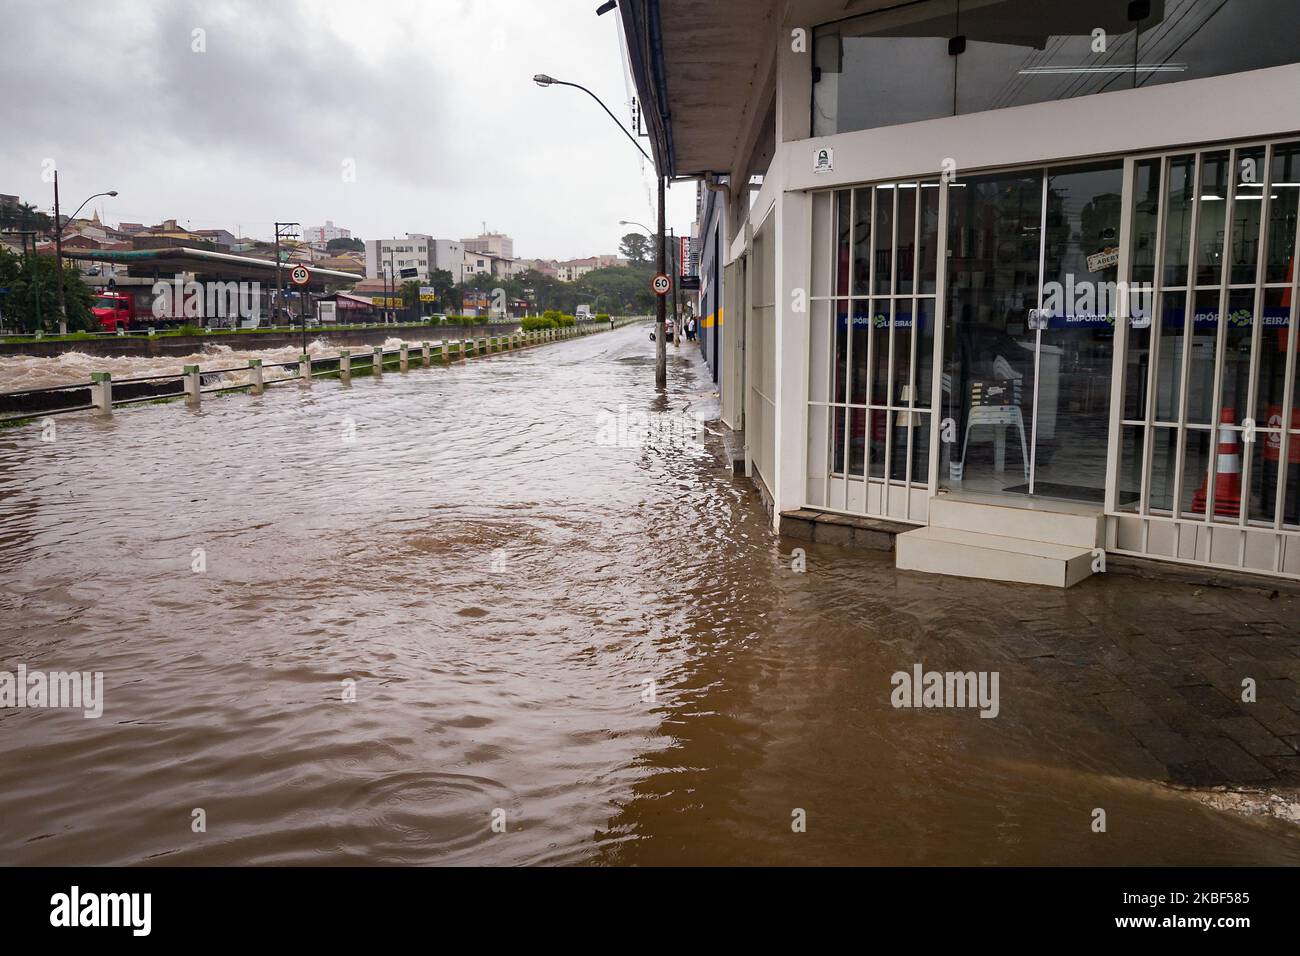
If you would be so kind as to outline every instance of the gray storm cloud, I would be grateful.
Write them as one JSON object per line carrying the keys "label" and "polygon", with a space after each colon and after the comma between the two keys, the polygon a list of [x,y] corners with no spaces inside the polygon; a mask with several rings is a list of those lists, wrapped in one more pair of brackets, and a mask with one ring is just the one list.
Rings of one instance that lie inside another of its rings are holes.
{"label": "gray storm cloud", "polygon": [[[364,236],[422,230],[455,237],[477,232],[482,222],[514,234],[519,255],[563,257],[615,251],[621,219],[650,217],[645,169],[600,109],[574,91],[539,90],[528,81],[534,72],[551,72],[588,84],[623,117],[626,94],[613,17],[596,18],[587,0],[477,0],[473,2],[250,2],[238,0],[0,0],[0,189],[48,209],[53,198],[40,173],[43,160],[54,159],[69,202],[111,187],[122,195],[103,204],[106,219],[151,222],[174,215],[196,228],[219,226],[267,236],[273,218],[316,224],[328,217]],[[679,186],[668,207],[681,228],[689,221],[694,192]],[[345,159],[355,165],[356,182],[341,177]],[[201,30],[205,52],[195,52],[195,30]]]}

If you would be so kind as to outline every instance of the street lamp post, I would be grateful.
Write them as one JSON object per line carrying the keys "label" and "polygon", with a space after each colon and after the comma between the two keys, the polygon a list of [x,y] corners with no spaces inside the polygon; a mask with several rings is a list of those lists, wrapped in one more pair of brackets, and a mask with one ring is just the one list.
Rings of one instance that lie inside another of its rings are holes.
{"label": "street lamp post", "polygon": [[[666,389],[666,351],[665,344],[666,296],[659,295],[657,299],[656,332],[656,389]],[[633,136],[601,100],[587,88],[575,83],[558,80],[545,74],[537,74],[532,78],[538,86],[547,87],[554,85],[570,86],[582,90],[595,100],[646,159],[653,161]],[[665,176],[657,169],[658,189],[658,271],[667,275],[665,219]],[[606,12],[610,7],[606,3],[599,12]]]}
{"label": "street lamp post", "polygon": [[[54,208],[57,278],[57,296],[59,315],[59,334],[67,334],[67,321],[63,272],[62,245],[61,237],[64,226],[61,221],[58,176],[57,168],[54,172]],[[116,189],[94,194],[86,199],[69,218],[69,222],[74,221],[83,207],[93,199],[102,196],[117,197]]]}
{"label": "street lamp post", "polygon": [[[659,271],[669,275],[672,282],[672,294],[674,298],[674,324],[673,343],[675,347],[680,347],[680,332],[682,319],[680,303],[679,277],[676,265],[673,273],[668,273],[664,255],[661,248],[661,254],[659,258]],[[627,220],[620,220],[619,224],[624,226],[631,225],[637,226],[648,233],[653,238],[654,234],[649,228],[639,222]],[[676,239],[674,230],[668,229],[668,235],[672,242],[673,248],[676,249]],[[662,325],[656,337],[658,338],[662,331]],[[666,297],[660,297],[661,302]]]}

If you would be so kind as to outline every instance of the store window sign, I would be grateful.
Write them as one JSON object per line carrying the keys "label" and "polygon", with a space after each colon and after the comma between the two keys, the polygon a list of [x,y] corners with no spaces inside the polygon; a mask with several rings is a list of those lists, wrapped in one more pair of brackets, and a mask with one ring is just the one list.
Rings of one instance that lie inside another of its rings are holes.
{"label": "store window sign", "polygon": [[1116,247],[1105,249],[1100,252],[1087,256],[1086,262],[1089,272],[1098,272],[1117,265],[1119,261],[1119,251]]}
{"label": "store window sign", "polygon": [[[886,314],[878,313],[872,315],[864,313],[855,313],[852,317],[852,326],[857,327],[872,327],[878,329],[888,328],[891,324],[890,318]],[[910,314],[900,313],[894,317],[892,324],[895,329],[911,329],[913,322]],[[841,313],[838,316],[838,328],[846,329],[849,323],[845,314]]]}
{"label": "store window sign", "polygon": [[834,156],[834,152],[833,148],[823,148],[814,149],[813,162],[813,173],[825,173],[833,171]]}

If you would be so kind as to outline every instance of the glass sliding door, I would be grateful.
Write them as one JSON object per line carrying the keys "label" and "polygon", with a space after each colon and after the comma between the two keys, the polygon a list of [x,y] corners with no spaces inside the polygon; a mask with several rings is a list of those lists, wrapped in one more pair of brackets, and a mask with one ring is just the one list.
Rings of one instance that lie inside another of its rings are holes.
{"label": "glass sliding door", "polygon": [[1118,258],[1123,186],[1123,162],[1113,162],[1048,171],[1046,182],[1047,209],[1043,267],[1042,329],[1038,358],[1038,389],[1033,431],[1033,490],[1034,494],[1103,504],[1105,492],[1111,382],[1116,318],[1119,313]]}
{"label": "glass sliding door", "polygon": [[947,310],[942,381],[943,427],[939,483],[950,490],[1024,494],[1029,492],[1033,397],[1035,392],[1036,332],[1030,325],[1030,310],[1037,310],[1042,249],[1043,181],[1041,170],[970,178],[948,186]]}
{"label": "glass sliding door", "polygon": [[1123,180],[1123,162],[982,176],[948,186],[948,306],[943,374],[944,425],[940,485],[949,490],[1051,497],[1103,504],[1105,492],[1110,384],[1115,319],[1119,308],[1117,285]]}

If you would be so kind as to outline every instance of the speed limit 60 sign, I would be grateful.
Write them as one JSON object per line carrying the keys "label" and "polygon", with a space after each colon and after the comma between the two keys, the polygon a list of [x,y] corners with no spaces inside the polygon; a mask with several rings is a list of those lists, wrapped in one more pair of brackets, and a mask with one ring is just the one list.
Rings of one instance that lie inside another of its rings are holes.
{"label": "speed limit 60 sign", "polygon": [[659,296],[663,296],[667,294],[671,287],[671,282],[668,275],[662,273],[658,273],[653,276],[651,283],[652,290]]}
{"label": "speed limit 60 sign", "polygon": [[295,265],[290,273],[290,281],[297,286],[304,286],[308,285],[311,279],[311,273],[307,267],[300,265]]}

